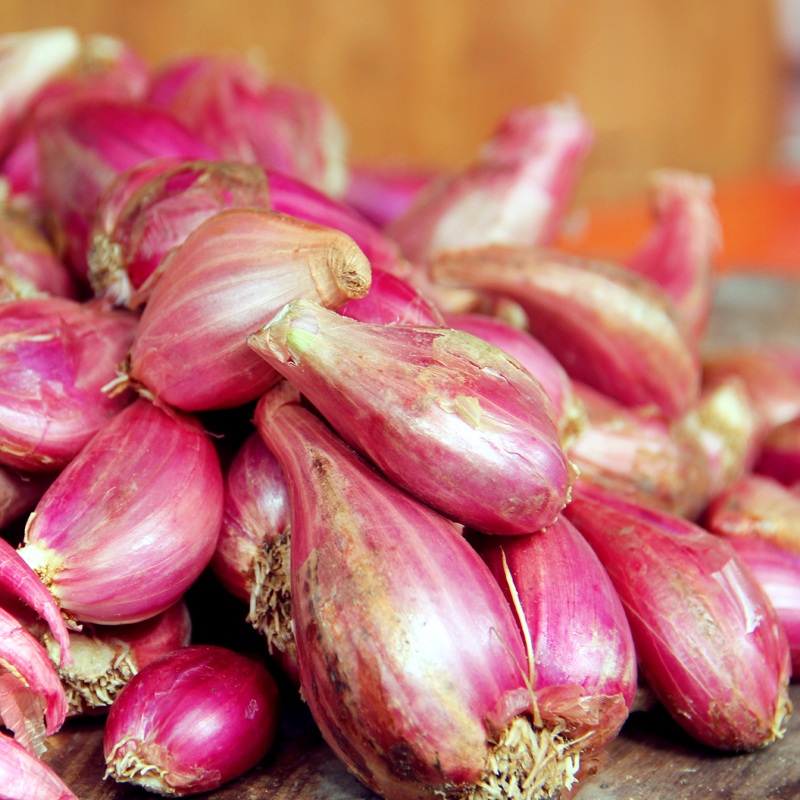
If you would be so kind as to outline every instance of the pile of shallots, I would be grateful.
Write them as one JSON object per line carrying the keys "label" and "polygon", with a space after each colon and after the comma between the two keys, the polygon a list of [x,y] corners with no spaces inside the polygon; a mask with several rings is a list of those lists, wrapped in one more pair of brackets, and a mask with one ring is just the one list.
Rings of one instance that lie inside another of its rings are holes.
{"label": "pile of shallots", "polygon": [[[269,77],[238,57],[187,56],[152,72],[124,42],[55,29],[0,37],[0,169],[8,195],[0,214],[0,710],[0,797],[18,800],[76,797],[39,757],[68,715],[105,714],[106,777],[172,796],[212,790],[260,763],[279,734],[279,681],[300,692],[325,740],[357,778],[386,799],[532,800],[573,792],[602,766],[603,754],[640,698],[655,697],[699,743],[725,751],[755,751],[783,736],[791,709],[787,686],[800,657],[800,455],[800,348],[763,348],[699,358],[720,238],[709,179],[672,170],[653,176],[653,232],[625,264],[592,262],[552,250],[592,139],[591,125],[572,102],[513,110],[463,171],[437,176],[350,166],[343,124],[315,94]],[[209,569],[264,639],[260,656],[191,641],[192,620],[182,597]],[[13,541],[14,522],[28,513],[22,542]],[[212,437],[211,417],[230,434]]]}

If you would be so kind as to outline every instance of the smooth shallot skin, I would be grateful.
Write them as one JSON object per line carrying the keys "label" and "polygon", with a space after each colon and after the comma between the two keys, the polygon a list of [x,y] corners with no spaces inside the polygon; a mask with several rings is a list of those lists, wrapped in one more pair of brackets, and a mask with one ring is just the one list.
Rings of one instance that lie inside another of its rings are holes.
{"label": "smooth shallot skin", "polygon": [[316,415],[299,405],[299,394],[284,382],[266,393],[257,406],[255,421],[260,433],[281,462],[291,490],[292,526],[292,604],[301,682],[308,705],[326,741],[357,777],[379,794],[399,800],[457,796],[480,780],[489,751],[489,740],[531,704],[524,674],[525,648],[508,604],[486,566],[448,521],[395,487],[350,449]]}
{"label": "smooth shallot skin", "polygon": [[218,539],[223,507],[223,482],[218,457],[208,435],[192,417],[165,412],[141,397],[102,429],[52,484],[29,519],[20,555],[39,574],[65,613],[83,621],[107,624],[134,623],[153,616],[177,602],[210,561]]}
{"label": "smooth shallot skin", "polygon": [[769,598],[777,614],[786,633],[790,651],[793,678],[800,679],[800,555],[766,540],[744,536],[733,537],[728,540],[743,562],[749,567]]}
{"label": "smooth shallot skin", "polygon": [[420,263],[445,250],[499,244],[531,246],[549,244],[557,231],[584,158],[593,140],[592,131],[587,120],[572,102],[515,109],[503,120],[492,138],[485,143],[475,163],[453,176],[433,182],[416,200],[406,213],[395,219],[387,229],[409,259]]}
{"label": "smooth shallot skin", "polygon": [[487,341],[518,361],[542,386],[552,403],[562,444],[566,449],[586,423],[585,413],[573,390],[572,383],[565,370],[550,352],[527,331],[516,327],[501,319],[483,314],[459,314],[446,317],[447,325]]}
{"label": "smooth shallot skin", "polygon": [[721,492],[711,501],[704,515],[704,525],[713,533],[727,537],[748,536],[770,541],[800,556],[800,487],[787,487],[767,475],[747,474]]}
{"label": "smooth shallot skin", "polygon": [[637,680],[636,657],[630,627],[620,600],[604,568],[583,537],[566,518],[560,515],[556,522],[543,531],[517,537],[471,535],[469,539],[491,570],[510,603],[514,606],[513,585],[530,634],[533,659],[531,674],[538,710],[544,720],[554,724],[563,721],[574,738],[587,737],[582,745],[584,753],[596,753],[610,743],[626,720],[635,695]]}
{"label": "smooth shallot skin", "polygon": [[626,263],[629,268],[657,283],[670,295],[685,317],[697,341],[702,338],[711,308],[714,258],[721,245],[721,227],[713,201],[713,183],[709,177],[679,170],[659,170],[651,177],[651,202],[657,225],[648,238]]}
{"label": "smooth shallot skin", "polygon": [[6,735],[0,734],[0,799],[5,800],[80,800],[62,781],[55,772],[42,761],[29,753],[25,748]]}
{"label": "smooth shallot skin", "polygon": [[397,324],[420,326],[445,327],[445,322],[440,311],[415,288],[395,275],[373,269],[370,289],[365,297],[347,302],[338,311],[341,315],[358,321],[384,325]]}
{"label": "smooth shallot skin", "polygon": [[183,796],[212,790],[248,771],[265,756],[275,740],[279,722],[279,698],[276,683],[259,659],[216,646],[196,645],[176,650],[153,662],[131,679],[112,706],[105,727],[103,748],[107,766],[106,775],[120,782],[129,782],[166,796]]}
{"label": "smooth shallot skin", "polygon": [[[171,249],[182,244],[190,233],[215,214],[228,208],[270,208],[270,196],[264,171],[259,167],[225,162],[199,161],[185,161],[154,173],[132,193],[129,172],[119,176],[99,202],[90,236],[89,275],[95,294],[109,296],[118,304],[128,304],[135,290],[142,287]],[[117,195],[129,193],[126,203],[121,204]]]}
{"label": "smooth shallot skin", "polygon": [[76,456],[96,432],[128,404],[134,396],[125,393],[112,397],[102,391],[104,386],[115,377],[117,365],[130,348],[137,323],[136,317],[129,312],[112,310],[100,303],[80,304],[70,299],[53,297],[26,300],[0,305],[0,463],[25,471],[51,471],[60,469]]}
{"label": "smooth shallot skin", "polygon": [[430,266],[433,282],[499,293],[517,301],[528,315],[530,331],[560,362],[570,376],[628,406],[655,404],[671,419],[683,415],[697,398],[700,385],[700,371],[696,347],[676,306],[659,286],[615,264],[586,261],[553,251],[530,248],[494,246],[442,252]]}
{"label": "smooth shallot skin", "polygon": [[549,398],[535,379],[499,349],[466,333],[445,328],[373,325],[344,318],[312,302],[299,300],[287,305],[273,321],[248,339],[250,346],[304,394],[340,435],[398,485],[449,518],[483,531],[501,534],[528,533],[550,524],[566,503],[574,473],[561,448]]}
{"label": "smooth shallot skin", "polygon": [[765,747],[783,735],[791,708],[787,690],[791,669],[787,639],[775,610],[751,572],[728,543],[692,523],[622,499],[609,492],[578,482],[565,514],[587,540],[607,570],[625,608],[636,647],[639,668],[650,687],[678,724],[701,743],[720,750],[747,751]]}
{"label": "smooth shallot skin", "polygon": [[369,288],[371,267],[361,251],[346,234],[276,213],[254,209],[233,209],[217,214],[197,228],[172,255],[145,308],[131,350],[129,376],[163,402],[188,411],[236,407],[256,398],[279,379],[279,374],[247,346],[247,336],[270,320],[285,304],[298,297],[310,298],[336,308],[348,299],[365,295]]}

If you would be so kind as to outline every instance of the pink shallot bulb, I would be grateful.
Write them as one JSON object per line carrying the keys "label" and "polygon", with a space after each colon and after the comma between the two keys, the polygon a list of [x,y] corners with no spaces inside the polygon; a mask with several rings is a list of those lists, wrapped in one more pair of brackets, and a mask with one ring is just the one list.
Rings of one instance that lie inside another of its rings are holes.
{"label": "pink shallot bulb", "polygon": [[0,305],[0,463],[26,471],[51,471],[61,469],[74,458],[95,434],[134,398],[130,392],[111,397],[102,390],[115,377],[117,366],[131,347],[138,319],[130,312],[113,310],[103,303],[82,304],[65,298],[52,297],[19,301]]}
{"label": "pink shallot bulb", "polygon": [[760,435],[765,436],[775,427],[800,416],[800,346],[766,344],[755,346],[730,349],[713,354],[703,360],[703,380],[705,386],[713,387],[733,376],[737,376],[744,384],[750,400],[762,423]]}
{"label": "pink shallot bulb", "polygon": [[641,672],[651,689],[680,726],[704,745],[722,750],[747,751],[763,748],[783,736],[792,707],[787,690],[791,669],[787,639],[772,604],[750,571],[727,542],[688,521],[622,499],[613,494],[579,481],[565,514],[584,536],[607,570],[627,612]]}
{"label": "pink shallot bulb", "polygon": [[657,223],[649,238],[628,261],[627,266],[634,271],[652,280],[666,291],[684,315],[697,341],[702,338],[710,311],[713,287],[713,266],[714,258],[721,245],[721,227],[713,201],[713,183],[708,177],[678,170],[659,170],[652,177],[652,204]]}
{"label": "pink shallot bulb", "polygon": [[270,655],[287,654],[280,660],[290,663],[296,661],[291,622],[289,493],[285,477],[276,458],[256,431],[247,438],[232,461],[225,478],[225,507],[219,540],[210,566],[224,587],[233,595],[249,603],[248,621],[265,636]]}
{"label": "pink shallot bulb", "polygon": [[89,278],[96,295],[109,296],[117,305],[129,305],[134,291],[141,288],[173,247],[180,246],[193,231],[216,213],[229,208],[270,208],[270,197],[264,170],[254,166],[224,162],[160,160],[164,168],[151,169],[146,177],[141,166],[134,176],[122,172],[100,199],[89,238]]}
{"label": "pink shallot bulb", "polygon": [[569,375],[627,406],[655,404],[670,418],[681,417],[695,401],[699,391],[700,371],[696,347],[676,306],[660,287],[620,266],[570,257],[557,252],[531,248],[494,246],[446,252],[437,257],[431,267],[432,281],[505,295],[520,304],[528,317],[530,331],[560,362]]}
{"label": "pink shallot bulb", "polygon": [[0,210],[0,271],[12,277],[23,289],[18,295],[18,299],[41,293],[76,299],[76,287],[68,270],[57,257],[50,244],[39,231],[30,216],[9,207]]}
{"label": "pink shallot bulb", "polygon": [[710,503],[705,513],[705,526],[713,533],[727,537],[748,536],[772,542],[800,556],[800,486],[787,487],[769,476],[748,474],[719,493]]}
{"label": "pink shallot bulb", "polygon": [[236,57],[195,56],[175,62],[154,77],[150,99],[170,112],[225,159],[255,164],[292,176],[334,197],[342,196],[347,185],[346,132],[342,122],[329,104],[317,94],[293,85],[266,79],[251,63]]}
{"label": "pink shallot bulb", "polygon": [[503,534],[529,533],[552,523],[567,501],[574,472],[563,453],[554,422],[552,404],[537,380],[496,347],[465,333],[446,328],[374,325],[350,320],[309,301],[297,300],[285,307],[270,323],[247,339],[251,347],[307,397],[345,441],[369,459],[392,481],[452,520],[488,532]]}
{"label": "pink shallot bulb", "polygon": [[410,260],[420,263],[445,250],[501,244],[521,246],[544,245],[552,242],[593,137],[589,123],[573,103],[566,102],[514,110],[503,120],[494,136],[484,145],[476,162],[458,174],[432,183],[416,200],[407,212],[394,220],[387,230]]}
{"label": "pink shallot bulb", "polygon": [[67,615],[82,621],[109,625],[136,622],[155,616],[176,602],[207,566],[213,554],[220,528],[223,503],[223,482],[217,454],[207,434],[194,419],[171,410],[167,413],[141,397],[106,425],[56,479],[41,500],[26,527],[24,544],[17,553],[34,569]]}
{"label": "pink shallot bulb", "polygon": [[688,434],[680,423],[668,419],[651,409],[627,408],[576,380],[574,389],[586,412],[588,423],[568,449],[569,457],[579,470],[583,481],[592,483],[644,504],[687,518],[695,518],[707,504],[711,479],[706,454],[695,437]]}
{"label": "pink shallot bulb", "polygon": [[279,374],[247,346],[247,336],[268,322],[285,304],[300,296],[337,308],[348,299],[365,295],[370,286],[370,266],[362,252],[346,234],[283,215],[256,209],[234,209],[218,213],[198,227],[163,265],[164,271],[145,307],[131,350],[129,377],[162,402],[189,411],[235,407],[253,400],[278,380]]}
{"label": "pink shallot bulb", "polygon": [[52,214],[64,240],[66,261],[77,277],[86,282],[88,274],[87,254],[89,229],[97,203],[103,191],[118,174],[150,159],[166,157],[214,160],[218,154],[189,132],[171,116],[158,109],[139,103],[80,98],[76,100],[66,98],[35,124],[40,157],[43,200]]}
{"label": "pink shallot bulb", "polygon": [[574,393],[571,380],[564,369],[550,352],[529,333],[499,318],[481,314],[448,315],[446,322],[450,326],[483,339],[517,360],[540,383],[552,402],[562,445],[566,450],[586,424],[586,415],[581,403]]}
{"label": "pink shallot bulb", "polygon": [[151,663],[130,680],[113,704],[105,726],[103,747],[106,764],[106,778],[133,784],[165,796],[181,796],[210,791],[250,770],[267,754],[276,737],[279,723],[279,696],[275,682],[261,660],[217,646],[195,645],[176,650]]}
{"label": "pink shallot bulb", "polygon": [[318,416],[301,406],[299,393],[284,381],[264,395],[256,408],[256,427],[282,465],[290,488],[292,527],[291,555],[293,620],[302,688],[310,709],[326,741],[358,779],[383,796],[395,800],[432,800],[443,795],[486,798],[501,790],[506,797],[549,795],[573,784],[581,760],[563,726],[537,727],[526,713],[532,702],[525,675],[526,653],[512,611],[486,565],[447,520],[397,488],[344,444]]}
{"label": "pink shallot bulb", "polygon": [[614,739],[627,718],[634,698],[637,681],[636,656],[630,629],[622,604],[604,568],[583,537],[567,519],[561,517],[544,531],[518,537],[470,536],[470,541],[487,564],[513,607],[524,616],[524,629],[530,638],[529,664],[537,711],[543,719],[566,726],[583,754],[597,753]]}
{"label": "pink shallot bulb", "polygon": [[761,539],[743,536],[732,537],[728,540],[741,559],[751,570],[773,605],[787,636],[792,664],[792,675],[795,680],[800,679],[800,555],[771,542]]}
{"label": "pink shallot bulb", "polygon": [[68,788],[54,771],[43,762],[31,754],[21,745],[8,736],[0,734],[0,784],[3,800],[80,800],[77,796]]}

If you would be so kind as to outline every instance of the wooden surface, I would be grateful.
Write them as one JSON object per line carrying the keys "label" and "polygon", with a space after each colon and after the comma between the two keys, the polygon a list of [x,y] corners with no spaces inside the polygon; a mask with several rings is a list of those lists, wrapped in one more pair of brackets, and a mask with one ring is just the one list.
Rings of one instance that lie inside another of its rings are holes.
{"label": "wooden surface", "polygon": [[[574,800],[785,800],[800,797],[800,682],[789,687],[792,701],[797,711],[790,719],[786,737],[765,750],[749,754],[720,753],[698,745],[681,730],[662,709],[632,715],[619,736],[608,748],[606,762],[598,774],[584,785]],[[218,800],[368,800],[377,797],[351,777],[321,739],[307,710],[293,692],[284,687],[285,710],[281,732],[274,749],[255,770],[213,792],[196,796]],[[741,275],[725,278],[719,286],[707,339],[708,346],[759,341],[789,341],[800,344],[800,283]],[[49,739],[50,748],[44,757],[82,800],[142,800],[155,796],[133,786],[103,780],[102,719],[69,721],[59,733]],[[214,583],[206,574],[192,589],[187,597],[195,622],[195,642],[256,649],[262,646],[260,638],[242,622],[245,611],[231,598],[218,593]]]}
{"label": "wooden surface", "polygon": [[353,158],[372,161],[391,158],[434,167],[456,168],[465,164],[504,114],[514,105],[544,103],[572,94],[594,123],[598,136],[579,195],[587,199],[628,195],[642,188],[651,169],[670,165],[709,173],[715,177],[746,173],[771,163],[778,135],[782,66],[771,2],[762,0],[454,0],[91,0],[4,0],[0,5],[0,32],[52,25],[72,25],[83,33],[101,32],[126,38],[154,66],[179,52],[246,52],[256,47],[275,74],[320,91],[335,105],[350,129]]}

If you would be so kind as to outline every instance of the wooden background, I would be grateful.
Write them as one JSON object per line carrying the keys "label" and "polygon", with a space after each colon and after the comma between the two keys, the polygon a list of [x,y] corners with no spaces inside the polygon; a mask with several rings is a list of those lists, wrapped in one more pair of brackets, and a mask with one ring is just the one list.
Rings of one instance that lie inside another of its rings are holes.
{"label": "wooden background", "polygon": [[353,159],[372,161],[390,159],[434,167],[456,167],[465,163],[507,110],[517,104],[541,103],[572,94],[592,119],[598,136],[580,192],[587,200],[624,196],[640,190],[653,167],[672,166],[707,172],[716,177],[742,175],[770,164],[779,133],[782,67],[771,0],[322,0],[0,0],[0,31],[69,23],[83,33],[101,32],[124,37],[154,66],[178,52],[260,51],[274,73],[325,93],[349,126]]}

